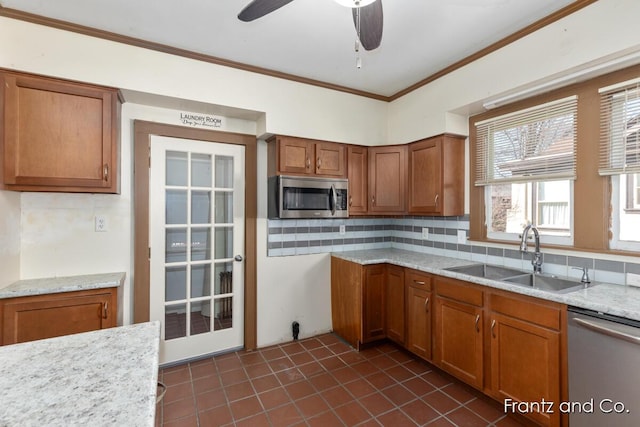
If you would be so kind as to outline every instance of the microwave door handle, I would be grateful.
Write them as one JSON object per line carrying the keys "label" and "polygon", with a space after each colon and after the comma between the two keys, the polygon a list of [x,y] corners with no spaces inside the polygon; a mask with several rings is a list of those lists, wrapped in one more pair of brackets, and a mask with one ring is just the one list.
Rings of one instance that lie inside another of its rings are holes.
{"label": "microwave door handle", "polygon": [[333,217],[336,213],[337,197],[336,189],[334,184],[332,184],[330,190],[330,199],[331,211]]}

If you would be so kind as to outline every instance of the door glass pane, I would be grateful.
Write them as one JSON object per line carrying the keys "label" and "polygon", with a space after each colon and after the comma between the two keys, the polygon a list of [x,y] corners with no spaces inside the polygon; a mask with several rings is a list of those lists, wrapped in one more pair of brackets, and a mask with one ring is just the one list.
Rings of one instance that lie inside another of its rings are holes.
{"label": "door glass pane", "polygon": [[210,224],[211,200],[211,191],[192,191],[191,212],[191,222],[194,224]]}
{"label": "door glass pane", "polygon": [[233,227],[220,227],[215,229],[215,259],[225,259],[233,257]]}
{"label": "door glass pane", "polygon": [[215,290],[214,288],[215,295],[227,294],[233,292],[232,279],[232,274],[233,262],[227,262],[225,263],[221,263],[215,264]]}
{"label": "door glass pane", "polygon": [[230,328],[232,327],[233,314],[232,309],[232,297],[224,297],[226,298],[216,299],[214,303],[214,330],[218,330]]}
{"label": "door glass pane", "polygon": [[176,267],[167,267],[165,270],[165,301],[170,302],[168,301],[182,300],[186,299],[187,270],[185,266],[180,266]]}
{"label": "door glass pane", "polygon": [[193,265],[191,268],[191,298],[196,298],[204,296],[211,296],[211,264],[206,264],[204,265]]}
{"label": "door glass pane", "polygon": [[233,193],[229,192],[221,192],[217,191],[215,194],[215,223],[218,224],[233,223]]}
{"label": "door glass pane", "polygon": [[210,242],[211,234],[211,228],[193,228],[191,232],[191,261],[195,261],[210,260],[211,258]]}
{"label": "door glass pane", "polygon": [[169,305],[165,307],[165,340],[167,340],[184,337],[186,336],[186,303],[181,303],[183,304]]}
{"label": "door glass pane", "polygon": [[211,187],[211,155],[194,153],[193,152],[191,166],[192,164],[191,175],[191,185],[195,187]]}
{"label": "door glass pane", "polygon": [[166,185],[179,186],[186,186],[188,183],[188,167],[187,160],[188,156],[186,152],[166,151]]}
{"label": "door glass pane", "polygon": [[227,156],[215,156],[215,188],[233,188],[233,157]]}
{"label": "door glass pane", "polygon": [[187,190],[166,190],[166,224],[187,224]]}
{"label": "door glass pane", "polygon": [[165,259],[167,263],[176,262],[182,262],[186,261],[187,243],[187,232],[186,228],[178,228],[174,229],[166,229],[166,246]]}
{"label": "door glass pane", "polygon": [[211,304],[208,300],[204,302],[200,301],[192,303],[191,308],[191,326],[190,335],[195,335],[209,332],[211,328],[210,327]]}

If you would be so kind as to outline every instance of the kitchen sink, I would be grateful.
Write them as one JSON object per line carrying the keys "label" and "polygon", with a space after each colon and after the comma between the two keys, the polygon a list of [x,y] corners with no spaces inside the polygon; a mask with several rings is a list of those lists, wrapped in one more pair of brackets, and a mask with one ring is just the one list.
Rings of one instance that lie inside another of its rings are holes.
{"label": "kitchen sink", "polygon": [[448,268],[445,270],[466,274],[472,276],[486,278],[496,280],[502,280],[506,278],[526,274],[519,270],[487,264],[474,264],[457,267]]}
{"label": "kitchen sink", "polygon": [[535,274],[523,274],[519,276],[509,277],[504,279],[505,282],[516,284],[557,293],[567,293],[582,289],[586,286],[583,283],[551,276]]}
{"label": "kitchen sink", "polygon": [[531,288],[543,290],[556,293],[567,293],[582,289],[584,288],[584,284],[580,282],[564,279],[549,275],[543,275],[530,273],[526,273],[520,270],[486,264],[473,264],[464,266],[447,268],[446,270],[483,278],[495,280]]}

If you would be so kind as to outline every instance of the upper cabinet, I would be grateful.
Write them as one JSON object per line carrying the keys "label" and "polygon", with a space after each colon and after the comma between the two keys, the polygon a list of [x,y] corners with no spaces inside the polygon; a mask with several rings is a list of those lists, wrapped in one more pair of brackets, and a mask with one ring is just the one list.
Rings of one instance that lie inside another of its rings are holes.
{"label": "upper cabinet", "polygon": [[114,89],[12,72],[0,72],[0,113],[3,125],[0,135],[0,147],[2,155],[2,175],[4,188],[9,190],[108,193],[119,192],[118,172],[119,115],[120,103],[118,90]]}
{"label": "upper cabinet", "polygon": [[464,214],[464,137],[445,134],[410,144],[409,148],[408,187],[408,214],[426,214],[442,216],[455,216]]}
{"label": "upper cabinet", "polygon": [[406,178],[406,163],[407,145],[399,145],[397,146],[389,146],[369,147],[368,154],[369,191],[368,212],[372,214],[403,214],[405,210]]}
{"label": "upper cabinet", "polygon": [[349,211],[350,215],[366,214],[368,209],[368,148],[363,146],[349,145],[347,150],[347,157],[348,161],[347,168],[349,184]]}
{"label": "upper cabinet", "polygon": [[286,136],[275,136],[268,141],[269,175],[311,175],[343,178],[347,176],[345,146],[341,144]]}

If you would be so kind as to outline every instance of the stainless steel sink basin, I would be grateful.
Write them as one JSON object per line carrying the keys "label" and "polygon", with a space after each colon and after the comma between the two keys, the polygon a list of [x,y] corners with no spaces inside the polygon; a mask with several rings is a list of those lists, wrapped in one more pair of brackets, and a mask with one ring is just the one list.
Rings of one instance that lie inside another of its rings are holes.
{"label": "stainless steel sink basin", "polygon": [[464,266],[448,268],[445,270],[457,272],[473,276],[497,280],[502,280],[509,277],[526,274],[519,270],[486,264],[473,264]]}
{"label": "stainless steel sink basin", "polygon": [[530,274],[523,274],[523,275],[506,278],[503,280],[506,282],[530,287],[535,289],[539,289],[551,292],[560,293],[567,293],[582,289],[584,288],[584,283],[573,281],[551,276]]}

